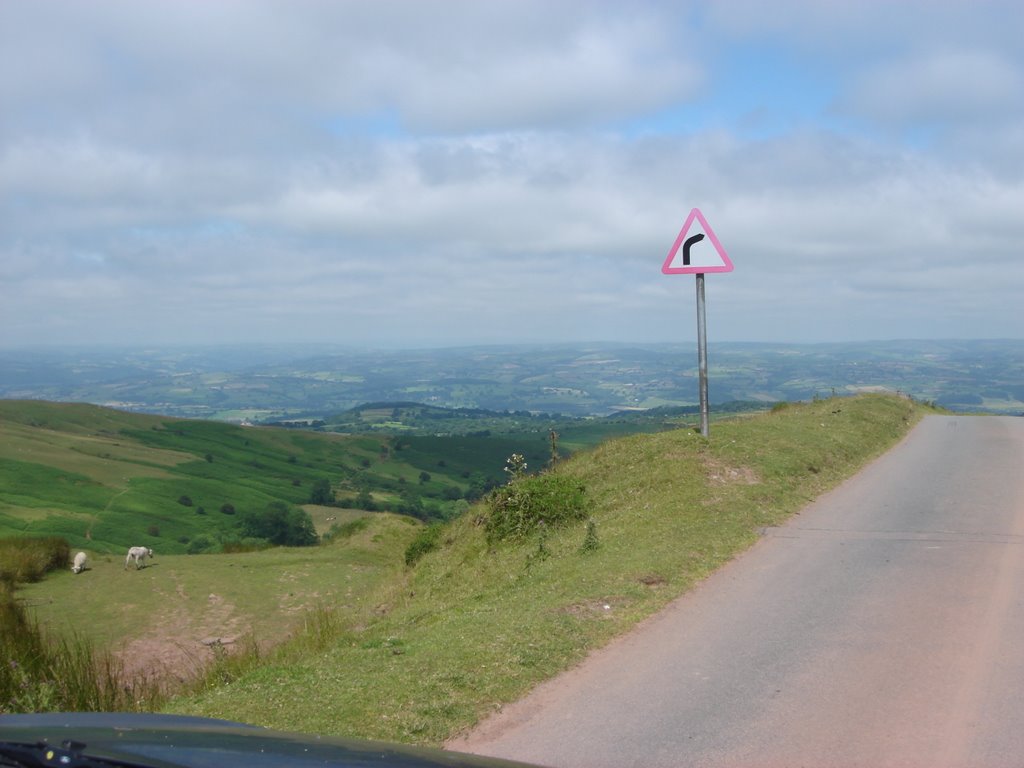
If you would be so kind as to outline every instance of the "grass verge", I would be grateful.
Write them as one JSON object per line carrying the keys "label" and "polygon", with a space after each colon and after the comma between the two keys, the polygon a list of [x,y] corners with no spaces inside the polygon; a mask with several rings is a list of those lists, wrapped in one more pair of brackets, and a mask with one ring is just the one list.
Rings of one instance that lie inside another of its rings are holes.
{"label": "grass verge", "polygon": [[861,396],[788,406],[770,414],[716,423],[708,440],[690,429],[615,440],[560,464],[555,472],[584,485],[591,503],[587,520],[517,541],[488,541],[479,508],[443,528],[436,546],[362,602],[361,612],[332,615],[329,605],[313,623],[314,642],[301,635],[225,676],[208,680],[193,694],[172,700],[167,711],[227,718],[292,730],[438,744],[572,664],[670,602],[755,541],[759,527],[778,524],[892,446],[927,409],[901,397]]}
{"label": "grass verge", "polygon": [[91,642],[80,634],[72,632],[56,635],[44,631],[15,596],[15,587],[21,582],[38,582],[49,571],[68,566],[68,543],[57,536],[38,539],[10,538],[0,539],[0,681],[0,713],[58,711],[120,711],[142,709],[160,702],[156,688],[145,683],[139,684],[125,680],[120,665],[110,653],[95,650]]}

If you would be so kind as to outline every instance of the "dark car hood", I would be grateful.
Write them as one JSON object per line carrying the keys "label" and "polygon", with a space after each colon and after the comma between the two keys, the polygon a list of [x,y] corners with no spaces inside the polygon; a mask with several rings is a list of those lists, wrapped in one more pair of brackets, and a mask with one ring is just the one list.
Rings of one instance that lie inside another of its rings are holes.
{"label": "dark car hood", "polygon": [[195,768],[249,768],[333,766],[388,768],[512,768],[523,764],[454,752],[387,743],[276,731],[228,721],[184,716],[128,713],[49,713],[0,716],[0,743],[40,745],[40,749],[55,748],[68,759],[55,763],[74,767],[76,754],[136,766]]}

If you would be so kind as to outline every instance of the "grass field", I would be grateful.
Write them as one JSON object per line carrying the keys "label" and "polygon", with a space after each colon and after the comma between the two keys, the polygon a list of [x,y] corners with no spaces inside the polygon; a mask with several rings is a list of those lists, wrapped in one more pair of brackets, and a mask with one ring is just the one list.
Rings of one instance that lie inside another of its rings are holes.
{"label": "grass field", "polygon": [[[504,460],[514,452],[524,454],[532,470],[542,468],[551,458],[549,431],[530,418],[520,432],[493,434],[484,429],[461,435],[329,434],[282,428],[252,428],[216,422],[130,414],[92,405],[0,400],[0,535],[63,535],[74,548],[106,552],[123,551],[127,546],[144,545],[169,555],[203,550],[206,542],[237,538],[238,518],[224,511],[227,504],[236,514],[262,510],[274,502],[306,506],[316,483],[328,481],[341,507],[357,507],[361,493],[368,494],[377,509],[403,512],[425,519],[448,519],[503,479]],[[562,455],[596,445],[612,436],[665,429],[671,417],[645,419],[579,420],[563,430],[557,446]],[[443,419],[443,409],[433,409],[434,426],[473,425],[470,415]],[[333,515],[322,514],[313,521],[321,523]],[[483,415],[484,423],[492,424],[493,414]]]}
{"label": "grass field", "polygon": [[758,527],[776,524],[895,443],[924,410],[904,399],[867,397],[787,407],[773,414],[719,423],[707,441],[691,430],[625,438],[572,458],[558,469],[584,482],[591,497],[599,546],[584,552],[585,524],[548,532],[543,555],[536,537],[523,544],[489,546],[477,521],[478,509],[448,526],[441,549],[379,586],[363,615],[339,621],[334,638],[315,651],[285,646],[226,685],[172,701],[169,711],[232,718],[283,728],[437,744],[569,665],[665,605],[756,540]]}
{"label": "grass field", "polygon": [[306,614],[326,605],[341,618],[362,615],[365,600],[382,581],[392,577],[401,569],[402,553],[421,524],[410,518],[386,514],[370,516],[367,527],[328,545],[311,548],[280,548],[248,553],[209,555],[157,555],[141,569],[126,568],[123,556],[89,552],[89,569],[77,575],[65,571],[50,576],[46,581],[22,586],[18,595],[44,626],[60,632],[80,634],[97,647],[111,649],[123,658],[130,671],[150,677],[182,678],[193,675],[211,660],[215,644],[231,649],[252,640],[264,647],[280,642],[305,621]]}
{"label": "grass field", "polygon": [[124,551],[127,546],[144,545],[164,553],[185,554],[196,537],[231,538],[238,525],[233,513],[265,509],[270,502],[305,505],[316,482],[327,480],[338,497],[353,499],[362,491],[370,492],[380,508],[418,500],[422,517],[453,515],[455,504],[487,470],[497,482],[505,445],[452,451],[459,439],[419,438],[398,451],[388,437],[320,434],[288,429],[250,428],[221,423],[128,414],[89,405],[0,400],[0,535],[63,535],[73,547],[104,553]]}
{"label": "grass field", "polygon": [[773,413],[716,422],[707,440],[690,428],[613,440],[561,462],[555,471],[577,479],[589,496],[596,546],[588,546],[585,522],[533,536],[520,543],[487,543],[481,522],[487,508],[479,505],[443,528],[439,548],[408,569],[401,556],[420,526],[407,518],[377,515],[351,537],[314,549],[265,551],[238,555],[160,556],[146,570],[125,572],[120,558],[99,556],[83,575],[60,574],[21,591],[47,625],[87,627],[91,638],[132,652],[143,670],[160,671],[161,653],[180,665],[212,650],[202,641],[227,640],[229,648],[243,647],[246,633],[262,643],[293,637],[256,655],[246,654],[168,702],[166,711],[227,718],[285,729],[438,744],[654,613],[756,540],[758,528],[780,522],[894,444],[927,409],[904,398],[871,395],[779,407]]}

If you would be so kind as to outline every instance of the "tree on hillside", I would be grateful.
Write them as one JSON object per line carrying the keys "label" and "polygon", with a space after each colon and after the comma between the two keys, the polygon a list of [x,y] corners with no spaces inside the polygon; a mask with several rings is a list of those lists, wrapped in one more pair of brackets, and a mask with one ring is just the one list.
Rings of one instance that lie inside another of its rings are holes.
{"label": "tree on hillside", "polygon": [[262,512],[246,512],[240,521],[243,536],[264,539],[278,546],[312,546],[319,542],[311,517],[302,509],[289,507],[285,502],[276,501],[270,503]]}
{"label": "tree on hillside", "polygon": [[377,511],[378,507],[368,490],[361,490],[354,501],[353,505],[357,508],[367,511]]}
{"label": "tree on hillside", "polygon": [[322,478],[315,481],[312,487],[310,497],[310,504],[327,505],[332,504],[335,500],[335,495],[331,488],[330,481],[325,478]]}
{"label": "tree on hillside", "polygon": [[480,498],[488,492],[500,484],[496,479],[486,476],[479,472],[472,472],[469,478],[469,487],[464,495],[466,499],[472,501]]}
{"label": "tree on hillside", "polygon": [[412,516],[422,520],[426,520],[428,515],[421,498],[412,492],[407,490],[402,493],[401,498],[396,510],[398,513]]}

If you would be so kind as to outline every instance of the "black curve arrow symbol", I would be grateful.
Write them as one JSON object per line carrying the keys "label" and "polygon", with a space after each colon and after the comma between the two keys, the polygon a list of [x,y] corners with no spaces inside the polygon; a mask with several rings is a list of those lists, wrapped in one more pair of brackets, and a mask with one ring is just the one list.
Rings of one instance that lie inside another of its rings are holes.
{"label": "black curve arrow symbol", "polygon": [[702,232],[686,239],[683,245],[683,266],[690,266],[690,248],[697,243],[704,239],[705,236]]}

